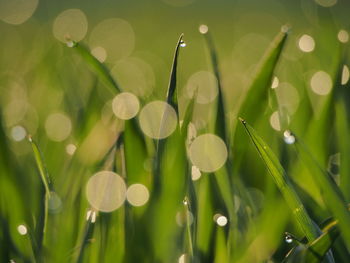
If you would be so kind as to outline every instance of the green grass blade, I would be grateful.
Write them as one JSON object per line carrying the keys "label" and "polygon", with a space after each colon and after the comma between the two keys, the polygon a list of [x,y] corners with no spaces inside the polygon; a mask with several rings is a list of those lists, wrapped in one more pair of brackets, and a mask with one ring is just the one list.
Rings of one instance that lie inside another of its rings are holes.
{"label": "green grass blade", "polygon": [[242,119],[240,119],[245,129],[253,143],[255,147],[265,164],[270,174],[273,178],[278,188],[282,194],[287,204],[291,209],[296,220],[300,228],[310,242],[318,237],[318,232],[313,223],[302,203],[295,191],[284,170],[276,156],[259,135],[255,131],[253,128]]}
{"label": "green grass blade", "polygon": [[117,93],[121,92],[121,90],[117,83],[112,77],[109,72],[107,68],[92,55],[86,47],[79,43],[75,42],[73,42],[73,48],[84,60],[90,67],[95,74],[100,78],[101,82],[109,88],[113,93]]}
{"label": "green grass blade", "polygon": [[[240,108],[238,112],[238,116],[249,120],[252,125],[256,122],[257,119],[262,116],[256,112],[264,112],[267,106],[271,81],[274,71],[286,42],[288,34],[288,32],[280,32],[271,43],[261,60],[252,81],[248,87],[249,89],[241,104]],[[233,129],[233,135],[232,142],[234,146],[234,156],[242,156],[242,153],[245,152],[245,146],[241,139],[244,135],[242,130],[235,127]]]}
{"label": "green grass blade", "polygon": [[337,138],[337,144],[340,154],[340,187],[345,198],[348,203],[350,200],[350,162],[347,160],[350,155],[350,138],[349,136],[350,126],[349,126],[345,100],[345,96],[342,96],[336,101],[335,106],[335,126]]}
{"label": "green grass blade", "polygon": [[330,220],[322,229],[323,234],[321,235],[315,240],[306,245],[302,244],[298,245],[299,246],[293,248],[287,255],[283,262],[288,263],[296,262],[301,263],[299,262],[311,263],[326,262],[335,263],[331,252],[328,252],[331,248],[333,244],[339,236],[340,232],[336,220]]}
{"label": "green grass blade", "polygon": [[45,189],[44,205],[43,224],[41,232],[39,234],[39,239],[38,244],[40,249],[42,244],[45,242],[45,238],[47,225],[48,217],[48,208],[49,202],[52,186],[50,180],[50,178],[45,165],[42,155],[38,146],[34,141],[29,135],[29,141],[31,145],[36,163],[37,167],[39,171],[40,177]]}
{"label": "green grass blade", "polygon": [[178,98],[176,86],[177,82],[177,68],[179,52],[181,43],[182,43],[183,34],[181,34],[176,45],[175,51],[174,53],[173,62],[171,70],[169,84],[167,94],[167,101],[170,105],[174,107],[175,111],[178,113]]}
{"label": "green grass blade", "polygon": [[222,86],[221,81],[221,75],[219,69],[218,62],[218,58],[214,43],[210,33],[208,32],[204,35],[209,51],[212,65],[215,77],[216,77],[218,84],[218,96],[216,113],[217,117],[215,120],[215,133],[219,136],[226,141],[227,141],[227,132],[225,110],[225,102],[224,102]]}
{"label": "green grass blade", "polygon": [[339,221],[339,226],[341,230],[342,236],[344,240],[347,245],[348,249],[350,248],[350,214],[348,210],[343,196],[340,190],[335,183],[328,173],[317,161],[306,145],[297,138],[295,145],[300,158],[305,164],[306,167],[309,171],[314,180],[317,184],[321,191],[321,195],[325,204],[332,213]]}

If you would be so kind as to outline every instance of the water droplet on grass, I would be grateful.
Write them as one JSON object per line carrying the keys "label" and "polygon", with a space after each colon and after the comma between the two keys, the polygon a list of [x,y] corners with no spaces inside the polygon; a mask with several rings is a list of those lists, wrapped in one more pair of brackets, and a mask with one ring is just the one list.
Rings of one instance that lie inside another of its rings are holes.
{"label": "water droplet on grass", "polygon": [[20,225],[17,227],[17,231],[18,231],[20,235],[26,235],[27,233],[27,227],[24,225]]}
{"label": "water droplet on grass", "polygon": [[292,243],[293,242],[293,238],[290,234],[286,234],[285,239],[286,243]]}
{"label": "water droplet on grass", "polygon": [[181,48],[182,47],[186,47],[186,44],[184,40],[181,40],[180,43]]}
{"label": "water droplet on grass", "polygon": [[290,144],[294,144],[296,139],[295,140],[295,136],[294,136],[291,131],[287,130],[286,130],[283,135],[284,135],[284,139],[285,143]]}

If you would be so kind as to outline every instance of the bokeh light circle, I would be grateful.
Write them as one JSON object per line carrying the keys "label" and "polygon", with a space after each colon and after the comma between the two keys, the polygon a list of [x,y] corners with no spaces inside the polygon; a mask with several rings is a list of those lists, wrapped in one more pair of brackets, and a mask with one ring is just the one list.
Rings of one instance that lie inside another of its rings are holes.
{"label": "bokeh light circle", "polygon": [[161,101],[153,101],[144,106],[141,111],[139,116],[139,120],[142,131],[148,136],[155,139],[162,139],[167,137],[172,134],[175,130],[177,125],[177,115],[175,111],[172,106],[165,102]]}
{"label": "bokeh light circle", "polygon": [[350,73],[349,69],[347,65],[344,65],[343,68],[342,72],[341,83],[342,85],[346,85],[348,82],[350,77]]}
{"label": "bokeh light circle", "polygon": [[107,56],[107,54],[106,50],[102,47],[96,46],[98,47],[96,47],[91,50],[91,54],[100,62],[102,63],[106,60]]}
{"label": "bokeh light circle", "polygon": [[321,6],[325,7],[329,7],[334,6],[337,2],[337,0],[315,0],[315,2]]}
{"label": "bokeh light circle", "polygon": [[275,90],[279,106],[282,110],[283,109],[287,110],[288,114],[293,115],[296,111],[299,105],[300,99],[300,98],[299,94],[295,87],[290,84],[291,83],[284,82],[279,84],[279,85]]}
{"label": "bokeh light circle", "polygon": [[132,118],[135,117],[139,110],[140,106],[138,98],[133,94],[128,92],[124,92],[119,94],[113,99],[112,106],[112,108],[115,115],[120,119],[127,120]]}
{"label": "bokeh light circle", "polygon": [[53,24],[53,33],[55,37],[60,41],[64,43],[71,40],[78,42],[84,38],[87,32],[88,28],[88,22],[86,16],[82,10],[78,9],[67,9],[58,15],[55,20]]}
{"label": "bokeh light circle", "polygon": [[87,199],[91,206],[96,209],[103,212],[111,212],[117,209],[124,203],[126,196],[126,186],[124,180],[117,174],[113,172],[109,171],[101,171],[89,178],[86,188],[86,193]]}
{"label": "bokeh light circle", "polygon": [[218,81],[213,73],[206,71],[201,71],[194,73],[189,79],[186,86],[186,89],[188,97],[191,98],[197,93],[196,96],[196,102],[202,104],[206,104],[212,102],[216,97],[218,93]]}
{"label": "bokeh light circle", "polygon": [[194,140],[190,146],[189,153],[192,164],[198,167],[201,171],[206,172],[213,172],[219,169],[223,166],[226,161],[228,155],[227,148],[223,140],[219,137],[215,135],[211,134],[204,134],[199,136]]}
{"label": "bokeh light circle", "polygon": [[130,55],[134,49],[135,43],[135,35],[132,26],[126,21],[122,19],[118,18],[111,18],[102,21],[93,28],[90,35],[89,40],[89,44],[92,50],[97,47],[101,47],[105,49],[106,53],[106,61],[115,62],[120,59],[126,57]]}
{"label": "bokeh light circle", "polygon": [[279,115],[278,111],[276,111],[272,113],[269,120],[271,126],[274,130],[279,131],[281,130],[280,120],[279,119]]}
{"label": "bokeh light circle", "polygon": [[349,40],[349,33],[345,30],[341,30],[339,31],[337,36],[339,41],[342,43],[347,43]]}
{"label": "bokeh light circle", "polygon": [[69,117],[62,113],[55,113],[50,115],[49,115],[45,122],[45,128],[47,136],[52,140],[55,141],[59,142],[65,140],[70,134],[72,129],[72,125],[71,121]]}
{"label": "bokeh light circle", "polygon": [[301,51],[308,53],[313,51],[315,47],[315,42],[313,38],[309,35],[305,34],[301,36],[298,42],[298,45]]}
{"label": "bokeh light circle", "polygon": [[138,206],[142,206],[147,203],[147,202],[149,198],[149,192],[146,186],[145,186],[141,184],[134,184],[130,186],[129,186],[127,190],[126,197],[128,202],[132,205],[138,207]]}
{"label": "bokeh light circle", "polygon": [[37,0],[0,0],[0,19],[5,22],[9,24],[18,25],[23,23],[29,19],[32,16],[36,9],[38,5],[39,1]]}
{"label": "bokeh light circle", "polygon": [[311,78],[310,84],[313,92],[319,95],[326,95],[331,91],[332,87],[332,80],[329,74],[323,71],[317,71]]}

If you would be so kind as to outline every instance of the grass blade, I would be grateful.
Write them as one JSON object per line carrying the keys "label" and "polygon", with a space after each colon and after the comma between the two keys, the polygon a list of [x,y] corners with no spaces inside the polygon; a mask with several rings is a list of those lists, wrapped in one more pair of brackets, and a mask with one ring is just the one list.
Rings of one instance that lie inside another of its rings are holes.
{"label": "grass blade", "polygon": [[167,101],[170,105],[174,107],[175,110],[178,114],[178,103],[177,98],[178,98],[176,86],[177,82],[177,69],[178,57],[181,43],[182,43],[183,34],[181,34],[179,38],[175,49],[172,67],[171,70],[169,84],[167,94]]}
{"label": "grass blade", "polygon": [[318,237],[318,232],[313,223],[302,203],[295,191],[284,170],[276,156],[259,135],[255,131],[244,119],[240,119],[248,135],[252,141],[254,145],[260,156],[264,162],[270,174],[273,178],[278,188],[282,194],[287,204],[291,209],[296,220],[300,228],[310,242],[314,240]]}
{"label": "grass blade", "polygon": [[[255,113],[265,111],[267,104],[269,95],[268,91],[270,87],[272,76],[286,42],[288,34],[288,32],[284,31],[279,33],[271,43],[260,62],[252,82],[248,85],[249,89],[241,104],[240,108],[238,112],[238,116],[249,119],[252,126],[261,115]],[[233,129],[232,143],[234,146],[234,156],[239,156],[243,159],[242,153],[247,149],[241,139],[244,135],[242,129],[236,129],[236,125]],[[237,159],[236,163],[240,163]]]}
{"label": "grass blade", "polygon": [[95,74],[100,78],[101,82],[109,88],[113,93],[117,93],[121,92],[121,90],[117,83],[112,77],[109,72],[107,68],[92,55],[86,47],[81,44],[76,42],[72,42],[72,46],[90,67]]}
{"label": "grass blade", "polygon": [[38,244],[40,249],[45,240],[45,235],[47,226],[48,216],[48,208],[50,196],[52,188],[49,175],[45,166],[42,155],[38,146],[30,136],[28,138],[32,148],[36,163],[41,179],[45,189],[44,208],[43,220],[43,224],[41,232],[39,235],[39,239]]}
{"label": "grass blade", "polygon": [[225,110],[225,105],[223,97],[223,92],[221,82],[221,76],[218,65],[218,59],[217,54],[213,40],[210,33],[208,32],[204,35],[209,51],[212,65],[215,77],[216,77],[218,84],[218,91],[217,112],[217,117],[215,121],[215,133],[219,136],[226,141],[228,139],[227,136]]}
{"label": "grass blade", "polygon": [[344,240],[347,245],[348,249],[350,249],[350,230],[348,226],[350,225],[350,214],[348,210],[343,196],[340,190],[330,176],[327,171],[322,168],[322,167],[317,161],[306,145],[297,138],[295,143],[296,149],[302,161],[305,162],[306,166],[314,180],[317,184],[321,191],[321,195],[325,203],[328,208],[332,213],[339,221],[339,226]]}

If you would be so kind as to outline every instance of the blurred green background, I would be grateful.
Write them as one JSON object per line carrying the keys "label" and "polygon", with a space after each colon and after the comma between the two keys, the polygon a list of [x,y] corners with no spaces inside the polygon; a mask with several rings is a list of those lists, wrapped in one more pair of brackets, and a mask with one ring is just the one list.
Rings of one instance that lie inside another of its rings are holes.
{"label": "blurred green background", "polygon": [[[1,214],[3,233],[7,231],[24,255],[30,259],[31,250],[28,242],[17,237],[17,225],[23,223],[35,229],[41,209],[42,186],[36,169],[31,147],[25,137],[30,134],[38,143],[57,192],[65,204],[64,213],[50,221],[54,230],[47,243],[57,245],[59,253],[50,252],[52,262],[61,262],[77,251],[87,207],[84,189],[87,179],[97,171],[107,166],[104,158],[116,139],[116,134],[123,129],[123,122],[114,116],[112,109],[113,94],[100,83],[81,57],[67,43],[72,40],[84,44],[108,68],[123,90],[132,92],[144,102],[165,99],[175,44],[180,34],[184,33],[185,47],[181,48],[177,73],[180,119],[184,116],[184,111],[197,84],[202,86],[198,93],[203,99],[195,104],[193,121],[199,133],[210,130],[216,103],[215,82],[211,83],[212,64],[207,47],[199,30],[200,26],[207,25],[217,51],[229,131],[235,127],[242,100],[246,94],[259,62],[278,33],[290,27],[286,44],[273,74],[272,89],[268,89],[268,104],[264,112],[255,112],[259,116],[254,126],[272,147],[287,171],[292,174],[298,189],[307,200],[304,206],[311,207],[316,203],[320,206],[310,211],[317,224],[329,215],[320,196],[319,189],[299,164],[294,166],[296,157],[285,146],[279,137],[284,129],[290,128],[307,141],[311,146],[325,143],[331,146],[314,151],[323,167],[339,166],[337,135],[328,130],[312,130],[316,139],[308,139],[309,120],[317,119],[328,100],[328,96],[341,67],[343,88],[348,88],[348,67],[343,68],[349,58],[346,48],[348,40],[350,2],[343,0],[261,0],[160,0],[144,1],[138,0],[120,1],[104,0],[98,1],[0,0],[0,101],[1,119],[4,133],[1,144],[1,175],[2,185]],[[243,256],[257,246],[263,246],[260,259],[268,260],[275,251],[278,263],[288,249],[281,236],[287,224],[289,211],[276,199],[276,189],[247,137],[241,137],[247,152],[238,170],[247,190],[256,207],[252,217],[260,215],[263,206],[267,212],[256,222],[247,224],[267,226],[272,219],[279,225],[270,243],[257,235],[243,231],[242,239],[249,240],[255,236],[255,242],[241,247]],[[226,212],[218,193],[214,191],[213,212],[216,204],[221,212]],[[146,164],[144,183],[151,189],[150,169]],[[0,253],[18,256],[8,244]],[[342,243],[336,257],[344,259],[347,255]],[[90,263],[102,256],[98,253],[90,252]],[[277,219],[272,216],[280,206],[281,212]],[[123,218],[122,211],[110,217]],[[147,247],[140,251],[140,255],[147,255]],[[141,207],[136,213],[136,218],[144,212]],[[106,231],[101,223],[100,236]],[[108,226],[110,218],[106,216],[104,224]],[[107,253],[106,262],[114,257]],[[334,171],[335,179],[339,180],[339,173]],[[147,243],[148,239],[141,235],[142,242]],[[149,257],[145,262],[152,262],[153,256]],[[63,230],[56,225],[65,224]],[[66,211],[74,211],[68,217]],[[293,226],[289,227],[301,235]],[[149,155],[155,150],[151,147]],[[67,238],[58,240],[58,236]],[[261,245],[266,241],[269,245]]]}

